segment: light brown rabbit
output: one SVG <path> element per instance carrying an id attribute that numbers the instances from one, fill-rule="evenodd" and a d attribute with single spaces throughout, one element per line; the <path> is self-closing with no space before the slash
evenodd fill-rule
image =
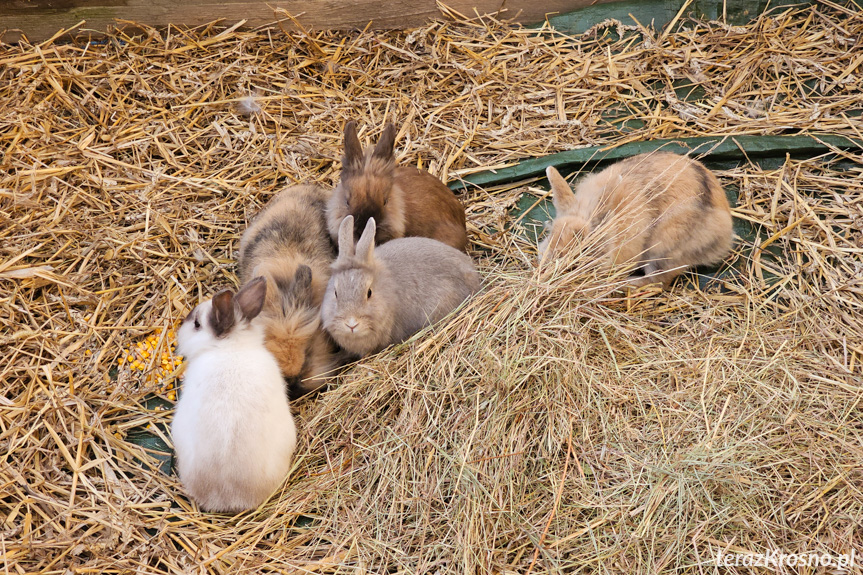
<path id="1" fill-rule="evenodd" d="M 414 237 L 397 239 L 375 248 L 375 219 L 370 217 L 360 239 L 354 247 L 353 216 L 347 216 L 340 226 L 339 251 L 322 305 L 322 318 L 325 328 L 346 351 L 361 357 L 376 352 L 393 343 L 404 341 L 423 328 L 440 320 L 454 310 L 469 296 L 480 289 L 480 278 L 470 258 L 465 254 L 436 240 Z"/>
<path id="2" fill-rule="evenodd" d="M 614 164 L 598 173 L 589 175 L 579 182 L 574 193 L 563 177 L 551 165 L 546 171 L 553 193 L 553 202 L 557 212 L 550 233 L 539 245 L 540 259 L 554 257 L 577 248 L 577 244 L 594 230 L 601 235 L 600 241 L 609 264 L 633 262 L 637 270 L 629 283 L 635 287 L 660 282 L 665 288 L 688 267 L 719 262 L 729 254 L 732 244 L 732 219 L 727 198 L 717 178 L 699 162 L 684 156 L 666 152 L 653 152 L 632 157 Z"/>
<path id="3" fill-rule="evenodd" d="M 446 185 L 426 171 L 411 167 L 396 167 L 394 155 L 395 126 L 387 124 L 380 139 L 375 147 L 364 152 L 357 136 L 356 122 L 347 122 L 344 133 L 345 142 L 341 180 L 329 201 L 327 210 L 328 228 L 333 241 L 337 241 L 340 224 L 347 215 L 353 215 L 356 221 L 356 240 L 371 217 L 378 223 L 375 242 L 379 245 L 396 238 L 411 236 L 431 238 L 465 252 L 467 247 L 465 208 Z"/>
<path id="4" fill-rule="evenodd" d="M 312 184 L 289 187 L 275 196 L 252 222 L 240 239 L 239 270 L 242 282 L 258 276 L 266 277 L 268 283 L 267 298 L 263 313 L 266 347 L 275 357 L 284 376 L 289 382 L 291 398 L 295 398 L 320 388 L 325 382 L 325 375 L 333 371 L 341 362 L 334 343 L 320 325 L 320 307 L 330 274 L 330 265 L 336 256 L 326 230 L 325 209 L 328 192 Z"/>

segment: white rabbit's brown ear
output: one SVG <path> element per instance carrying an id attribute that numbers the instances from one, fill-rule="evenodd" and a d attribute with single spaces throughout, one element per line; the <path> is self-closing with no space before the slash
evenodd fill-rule
<path id="1" fill-rule="evenodd" d="M 550 184 L 553 195 L 553 203 L 558 213 L 565 212 L 574 206 L 575 199 L 575 195 L 568 183 L 553 166 L 548 166 L 546 170 L 546 174 Z"/>
<path id="2" fill-rule="evenodd" d="M 361 143 L 358 138 L 356 125 L 356 121 L 349 121 L 346 125 L 344 131 L 344 155 L 342 160 L 343 170 L 350 171 L 361 172 L 364 165 L 364 155 Z"/>
<path id="3" fill-rule="evenodd" d="M 368 263 L 372 262 L 374 249 L 374 241 L 376 230 L 376 224 L 374 218 L 369 218 L 362 235 L 356 245 L 356 257 L 360 260 Z"/>
<path id="4" fill-rule="evenodd" d="M 373 153 L 373 157 L 386 161 L 393 159 L 394 149 L 394 145 L 396 134 L 396 129 L 392 123 L 387 123 L 380 138 L 375 147 Z"/>
<path id="5" fill-rule="evenodd" d="M 259 276 L 247 283 L 237 294 L 234 298 L 234 302 L 238 308 L 243 319 L 249 322 L 261 313 L 266 296 L 267 288 L 267 283 L 265 277 Z"/>
<path id="6" fill-rule="evenodd" d="M 353 257 L 355 253 L 354 246 L 353 237 L 354 219 L 352 215 L 347 215 L 342 221 L 339 228 L 339 233 L 338 240 L 339 248 L 338 259 Z"/>
<path id="7" fill-rule="evenodd" d="M 234 295 L 231 290 L 225 289 L 216 294 L 212 300 L 212 306 L 209 317 L 209 323 L 216 337 L 221 337 L 230 331 L 236 320 L 234 312 Z"/>

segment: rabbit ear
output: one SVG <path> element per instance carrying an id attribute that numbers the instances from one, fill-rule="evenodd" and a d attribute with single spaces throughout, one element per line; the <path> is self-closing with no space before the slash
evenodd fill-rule
<path id="1" fill-rule="evenodd" d="M 262 310 L 266 295 L 267 287 L 267 283 L 264 277 L 260 276 L 249 282 L 239 291 L 234 300 L 238 307 L 242 318 L 249 321 L 255 318 Z"/>
<path id="2" fill-rule="evenodd" d="M 300 264 L 295 272 L 294 283 L 294 288 L 304 290 L 310 287 L 312 282 L 312 270 L 308 265 Z"/>
<path id="3" fill-rule="evenodd" d="M 575 195 L 567 182 L 553 166 L 548 166 L 546 170 L 547 177 L 550 183 L 553 196 L 553 203 L 558 213 L 566 211 L 574 205 Z"/>
<path id="4" fill-rule="evenodd" d="M 235 318 L 233 301 L 234 295 L 232 291 L 227 289 L 221 291 L 214 296 L 212 300 L 212 308 L 210 314 L 209 321 L 216 337 L 220 337 L 226 334 L 233 326 L 235 322 Z"/>
<path id="5" fill-rule="evenodd" d="M 374 249 L 374 241 L 376 229 L 376 224 L 374 218 L 369 218 L 362 235 L 357 243 L 356 250 L 356 257 L 360 260 L 367 262 L 367 263 L 372 261 Z"/>
<path id="6" fill-rule="evenodd" d="M 364 163 L 364 155 L 362 147 L 357 135 L 356 121 L 350 121 L 345 125 L 344 136 L 344 155 L 342 160 L 343 170 L 362 170 Z"/>
<path id="7" fill-rule="evenodd" d="M 284 299 L 289 300 L 296 305 L 300 304 L 309 305 L 312 303 L 312 293 L 311 289 L 312 281 L 312 271 L 310 267 L 304 264 L 302 264 L 297 267 L 291 287 L 285 293 Z"/>
<path id="8" fill-rule="evenodd" d="M 393 159 L 394 146 L 396 130 L 392 123 L 387 123 L 384 129 L 380 139 L 376 145 L 373 152 L 373 157 L 376 158 L 387 161 Z"/>
<path id="9" fill-rule="evenodd" d="M 352 215 L 347 215 L 342 221 L 339 228 L 339 252 L 338 256 L 340 259 L 353 257 L 355 253 L 353 239 L 353 235 L 354 219 Z"/>

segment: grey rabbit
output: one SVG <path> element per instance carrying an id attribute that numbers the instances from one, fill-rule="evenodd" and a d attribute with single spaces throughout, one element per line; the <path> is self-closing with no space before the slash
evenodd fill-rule
<path id="1" fill-rule="evenodd" d="M 375 249 L 375 220 L 370 217 L 359 241 L 354 245 L 353 216 L 346 216 L 339 227 L 339 255 L 333 265 L 322 306 L 323 325 L 339 345 L 352 354 L 363 356 L 379 351 L 391 344 L 404 341 L 425 327 L 435 323 L 453 311 L 468 297 L 479 290 L 481 281 L 472 261 L 465 253 L 433 239 L 418 237 L 394 239 Z"/>

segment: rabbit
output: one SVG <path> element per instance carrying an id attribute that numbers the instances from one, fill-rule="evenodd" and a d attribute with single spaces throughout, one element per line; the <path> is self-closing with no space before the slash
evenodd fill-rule
<path id="1" fill-rule="evenodd" d="M 636 272 L 627 282 L 633 288 L 659 282 L 665 288 L 688 267 L 719 262 L 729 254 L 733 240 L 732 218 L 728 201 L 718 179 L 701 163 L 688 157 L 666 152 L 655 152 L 635 156 L 616 163 L 596 174 L 591 174 L 581 180 L 574 192 L 555 168 L 550 166 L 545 170 L 551 186 L 556 214 L 549 234 L 538 246 L 540 260 L 574 250 L 575 244 L 594 230 L 605 240 L 603 248 L 608 265 L 629 262 L 636 264 Z"/>
<path id="2" fill-rule="evenodd" d="M 416 237 L 395 239 L 375 249 L 376 224 L 373 217 L 368 218 L 364 232 L 354 246 L 354 217 L 346 216 L 339 229 L 339 254 L 334 264 L 322 306 L 323 324 L 338 344 L 348 352 L 360 357 L 379 351 L 392 343 L 402 342 L 423 328 L 442 319 L 480 288 L 480 278 L 470 258 L 458 250 L 433 239 Z"/>
<path id="3" fill-rule="evenodd" d="M 268 280 L 268 294 L 263 313 L 266 346 L 276 358 L 283 375 L 288 382 L 291 400 L 325 386 L 327 376 L 344 362 L 333 341 L 320 325 L 320 307 L 335 255 L 326 227 L 325 208 L 329 193 L 315 185 L 299 185 L 285 189 L 273 198 L 245 231 L 240 241 L 239 270 L 241 280 L 246 281 L 253 277 L 262 276 Z"/>
<path id="4" fill-rule="evenodd" d="M 255 320 L 263 307 L 267 286 L 265 278 L 257 278 L 246 284 L 235 296 L 231 290 L 224 290 L 199 305 L 186 317 L 177 333 L 178 351 L 185 357 L 187 364 L 184 382 L 172 425 L 172 433 L 181 481 L 190 495 L 202 509 L 217 512 L 236 512 L 256 508 L 268 498 L 288 475 L 297 441 L 297 432 L 276 358 L 264 347 L 264 330 L 261 322 Z"/>
<path id="5" fill-rule="evenodd" d="M 340 225 L 346 215 L 353 215 L 357 222 L 355 241 L 371 217 L 377 221 L 376 243 L 380 245 L 397 238 L 414 236 L 432 238 L 463 252 L 467 249 L 466 219 L 464 207 L 451 190 L 438 179 L 426 171 L 413 167 L 396 167 L 394 154 L 395 127 L 390 122 L 385 126 L 382 136 L 375 147 L 364 152 L 357 136 L 356 122 L 350 120 L 344 130 L 345 145 L 341 178 L 330 199 L 327 208 L 328 229 L 333 241 L 337 243 Z"/>

